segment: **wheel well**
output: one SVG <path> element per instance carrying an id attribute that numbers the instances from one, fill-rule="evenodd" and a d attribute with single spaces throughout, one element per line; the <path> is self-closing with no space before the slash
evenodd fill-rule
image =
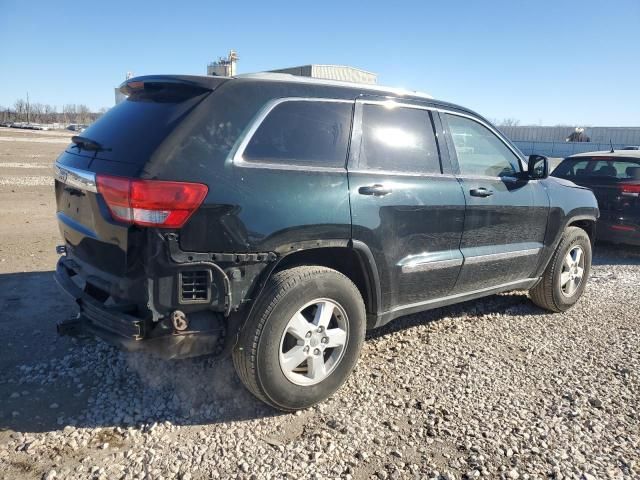
<path id="1" fill-rule="evenodd" d="M 355 284 L 363 298 L 367 313 L 377 313 L 377 300 L 375 290 L 374 281 L 372 277 L 369 273 L 365 261 L 355 249 L 346 247 L 326 247 L 299 251 L 289 254 L 280 261 L 272 273 L 297 266 L 308 265 L 316 265 L 334 269 L 346 276 Z"/>
<path id="2" fill-rule="evenodd" d="M 592 244 L 593 244 L 595 240 L 596 228 L 596 222 L 592 220 L 584 219 L 578 220 L 572 222 L 567 225 L 577 227 L 582 229 L 586 232 L 590 239 Z"/>

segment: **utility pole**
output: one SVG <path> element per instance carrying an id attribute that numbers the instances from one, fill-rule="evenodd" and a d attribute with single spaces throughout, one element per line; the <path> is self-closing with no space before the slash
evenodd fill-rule
<path id="1" fill-rule="evenodd" d="M 29 94 L 27 90 L 27 92 L 27 123 L 30 123 L 30 111 Z"/>

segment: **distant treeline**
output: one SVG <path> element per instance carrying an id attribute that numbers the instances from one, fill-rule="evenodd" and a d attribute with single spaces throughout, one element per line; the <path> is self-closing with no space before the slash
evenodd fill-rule
<path id="1" fill-rule="evenodd" d="M 29 103 L 23 99 L 19 99 L 10 107 L 6 107 L 0 106 L 0 122 L 26 122 L 48 124 L 57 123 L 66 125 L 71 123 L 88 124 L 94 121 L 107 111 L 105 107 L 96 112 L 92 112 L 89 107 L 83 104 L 65 104 L 59 109 L 54 105 L 39 103 Z"/>

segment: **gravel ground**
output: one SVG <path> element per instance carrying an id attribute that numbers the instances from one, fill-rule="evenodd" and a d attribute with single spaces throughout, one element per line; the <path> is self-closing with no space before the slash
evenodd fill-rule
<path id="1" fill-rule="evenodd" d="M 38 326 L 35 342 L 48 348 L 29 349 L 30 336 L 20 329 L 9 340 L 27 345 L 30 354 L 4 363 L 0 383 L 1 409 L 0 478 L 371 478 L 586 478 L 640 478 L 640 430 L 639 401 L 640 331 L 638 287 L 640 256 L 638 250 L 599 246 L 594 271 L 584 298 L 566 314 L 547 314 L 532 305 L 521 291 L 404 318 L 369 336 L 356 371 L 344 387 L 326 403 L 294 415 L 281 414 L 257 402 L 239 385 L 229 361 L 195 360 L 169 363 L 138 354 L 125 354 L 95 339 L 56 339 L 52 321 L 73 311 L 60 298 L 55 306 L 40 305 L 39 318 L 24 318 L 31 305 L 21 307 L 23 278 L 3 279 L 0 301 L 7 307 L 13 303 L 19 320 Z M 30 281 L 38 291 L 54 296 L 43 284 L 49 280 L 37 276 Z M 45 316 L 49 308 L 57 314 Z"/>
<path id="2" fill-rule="evenodd" d="M 69 140 L 65 138 L 33 138 L 28 140 L 29 142 L 36 143 L 45 143 L 64 144 L 68 144 Z M 0 141 L 13 142 L 21 142 L 26 141 L 22 138 L 5 136 L 0 136 Z"/>
<path id="3" fill-rule="evenodd" d="M 640 295 L 640 249 L 598 245 L 593 273 L 583 300 L 566 314 L 548 314 L 532 305 L 521 291 L 403 318 L 368 336 L 356 372 L 328 402 L 297 414 L 281 414 L 261 404 L 241 387 L 228 360 L 216 362 L 211 359 L 171 362 L 121 352 L 95 339 L 73 339 L 55 336 L 55 323 L 71 316 L 75 309 L 58 291 L 51 278 L 58 235 L 50 186 L 0 186 L 0 307 L 3 332 L 0 342 L 0 479 L 237 478 L 512 478 L 640 478 Z M 28 141 L 0 142 L 0 164 L 12 162 L 2 173 L 11 177 L 39 174 L 43 183 L 60 146 Z M 15 162 L 39 166 L 29 171 Z"/>
<path id="4" fill-rule="evenodd" d="M 19 177 L 13 176 L 8 177 L 0 176 L 0 186 L 35 186 L 48 185 L 53 187 L 54 182 L 52 177 L 38 176 L 32 176 L 24 175 Z"/>

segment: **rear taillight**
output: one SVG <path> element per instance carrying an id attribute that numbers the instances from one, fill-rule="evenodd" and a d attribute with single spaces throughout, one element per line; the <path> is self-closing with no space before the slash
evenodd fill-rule
<path id="1" fill-rule="evenodd" d="M 636 197 L 640 196 L 640 184 L 624 184 L 624 183 L 619 185 L 620 191 L 622 195 L 628 196 L 632 196 Z"/>
<path id="2" fill-rule="evenodd" d="M 153 226 L 165 228 L 181 228 L 189 218 L 201 204 L 208 191 L 208 187 L 202 184 L 194 183 L 153 180 L 132 179 L 98 174 L 96 178 L 98 192 L 102 195 L 114 219 L 128 223 L 144 226 Z"/>
<path id="3" fill-rule="evenodd" d="M 612 230 L 620 231 L 631 232 L 636 230 L 636 228 L 632 226 L 622 225 L 611 225 L 610 228 Z"/>

